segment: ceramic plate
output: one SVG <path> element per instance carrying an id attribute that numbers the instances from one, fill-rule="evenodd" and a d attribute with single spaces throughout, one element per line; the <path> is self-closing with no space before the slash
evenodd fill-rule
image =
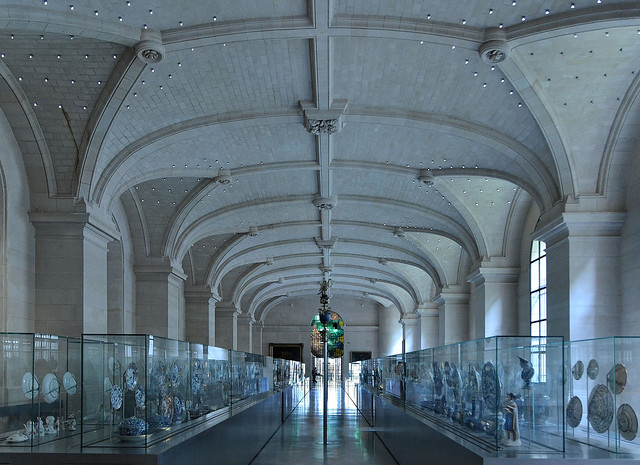
<path id="1" fill-rule="evenodd" d="M 38 396 L 40 386 L 38 380 L 36 376 L 30 372 L 28 372 L 23 375 L 22 382 L 22 389 L 25 396 L 29 399 L 32 399 Z"/>
<path id="2" fill-rule="evenodd" d="M 579 380 L 582 378 L 584 371 L 584 365 L 582 361 L 578 360 L 574 365 L 572 369 L 572 373 L 575 380 Z"/>
<path id="3" fill-rule="evenodd" d="M 146 398 L 144 389 L 140 386 L 138 386 L 135 392 L 135 396 L 136 406 L 139 408 L 144 408 Z"/>
<path id="4" fill-rule="evenodd" d="M 170 377 L 171 385 L 175 387 L 178 387 L 180 383 L 180 371 L 179 366 L 175 363 L 171 366 Z"/>
<path id="5" fill-rule="evenodd" d="M 125 372 L 125 387 L 129 390 L 135 390 L 138 382 L 138 370 L 137 366 L 135 362 L 131 362 Z"/>
<path id="6" fill-rule="evenodd" d="M 174 410 L 173 396 L 166 394 L 162 399 L 160 403 L 160 414 L 171 419 L 173 418 Z"/>
<path id="7" fill-rule="evenodd" d="M 599 366 L 597 361 L 595 359 L 591 359 L 587 367 L 587 374 L 590 379 L 594 380 L 597 378 L 599 370 Z"/>
<path id="8" fill-rule="evenodd" d="M 113 409 L 118 410 L 122 406 L 123 394 L 121 387 L 117 385 L 116 385 L 112 387 L 110 396 L 111 404 L 113 408 Z"/>
<path id="9" fill-rule="evenodd" d="M 192 391 L 194 395 L 197 395 L 200 389 L 202 378 L 201 373 L 195 371 L 192 375 Z"/>
<path id="10" fill-rule="evenodd" d="M 576 428 L 580 423 L 582 418 L 583 412 L 583 408 L 581 400 L 577 396 L 573 396 L 570 400 L 567 406 L 566 415 L 567 420 L 567 424 L 573 428 Z"/>
<path id="11" fill-rule="evenodd" d="M 613 419 L 613 397 L 612 395 L 604 384 L 599 384 L 594 387 L 589 396 L 588 405 L 588 419 L 590 424 L 597 433 L 603 433 L 607 431 Z"/>
<path id="12" fill-rule="evenodd" d="M 68 395 L 72 395 L 76 393 L 77 391 L 77 382 L 75 376 L 70 372 L 66 372 L 63 376 L 63 386 Z"/>
<path id="13" fill-rule="evenodd" d="M 637 417 L 632 407 L 628 404 L 622 404 L 617 411 L 617 420 L 618 430 L 621 436 L 628 441 L 632 441 L 636 437 L 638 429 L 638 422 Z"/>
<path id="14" fill-rule="evenodd" d="M 627 371 L 624 365 L 620 364 L 616 364 L 616 365 L 607 375 L 607 383 L 612 393 L 619 394 L 623 391 L 626 385 L 627 381 Z"/>
<path id="15" fill-rule="evenodd" d="M 47 403 L 51 403 L 57 400 L 59 395 L 60 389 L 60 385 L 58 380 L 53 373 L 49 373 L 44 376 L 42 386 L 43 395 L 44 399 Z"/>
<path id="16" fill-rule="evenodd" d="M 184 420 L 186 411 L 185 410 L 185 405 L 180 394 L 177 394 L 174 398 L 174 419 L 176 422 L 180 422 Z"/>

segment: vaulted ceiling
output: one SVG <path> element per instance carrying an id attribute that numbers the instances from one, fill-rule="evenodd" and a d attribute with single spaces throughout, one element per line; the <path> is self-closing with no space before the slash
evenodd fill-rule
<path id="1" fill-rule="evenodd" d="M 517 250 L 526 216 L 532 207 L 543 215 L 563 203 L 617 210 L 624 209 L 624 170 L 636 148 L 638 73 L 640 61 L 640 2 L 607 0 L 437 1 L 383 0 L 93 1 L 23 0 L 18 3 L 0 2 L 0 105 L 18 138 L 30 184 L 32 209 L 47 211 L 82 208 L 103 219 L 119 208 L 127 219 L 114 220 L 119 231 L 126 231 L 137 264 L 164 256 L 187 274 L 187 286 L 205 286 L 260 320 L 275 303 L 298 296 L 315 295 L 322 279 L 332 277 L 334 294 L 363 296 L 410 313 L 445 287 L 464 285 L 469 269 L 487 260 L 519 267 Z"/>

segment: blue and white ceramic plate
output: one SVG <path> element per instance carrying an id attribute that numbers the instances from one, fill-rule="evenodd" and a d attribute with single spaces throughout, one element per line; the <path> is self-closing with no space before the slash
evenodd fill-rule
<path id="1" fill-rule="evenodd" d="M 72 395 L 76 393 L 77 391 L 77 382 L 75 377 L 74 374 L 68 371 L 68 372 L 64 373 L 63 378 L 63 384 L 64 388 L 67 393 L 67 394 Z"/>
<path id="2" fill-rule="evenodd" d="M 181 422 L 184 420 L 186 411 L 185 408 L 185 404 L 180 394 L 178 394 L 173 398 L 174 414 L 173 419 L 177 422 Z"/>
<path id="3" fill-rule="evenodd" d="M 180 382 L 180 369 L 176 362 L 171 366 L 170 377 L 171 385 L 175 387 L 179 386 Z"/>
<path id="4" fill-rule="evenodd" d="M 146 398 L 144 389 L 140 386 L 138 386 L 135 392 L 135 396 L 136 406 L 139 408 L 144 408 Z"/>
<path id="5" fill-rule="evenodd" d="M 58 399 L 60 390 L 60 385 L 58 380 L 56 376 L 52 373 L 47 373 L 43 379 L 42 387 L 44 400 L 48 403 L 53 403 Z"/>
<path id="6" fill-rule="evenodd" d="M 192 387 L 192 391 L 194 395 L 197 395 L 200 390 L 201 385 L 202 381 L 202 376 L 200 372 L 194 372 L 192 375 L 192 383 L 191 381 Z"/>
<path id="7" fill-rule="evenodd" d="M 161 399 L 160 406 L 160 414 L 172 420 L 174 412 L 174 407 L 173 402 L 174 400 L 172 396 L 167 394 Z"/>
<path id="8" fill-rule="evenodd" d="M 125 377 L 125 387 L 129 390 L 135 390 L 138 382 L 138 370 L 137 366 L 135 362 L 131 362 L 125 372 L 124 379 Z"/>
<path id="9" fill-rule="evenodd" d="M 117 385 L 114 385 L 111 390 L 110 398 L 112 407 L 113 409 L 118 410 L 122 406 L 123 394 L 121 387 Z"/>
<path id="10" fill-rule="evenodd" d="M 39 386 L 38 378 L 30 372 L 26 372 L 23 376 L 22 381 L 22 389 L 25 396 L 29 399 L 33 399 L 38 396 L 40 384 Z"/>

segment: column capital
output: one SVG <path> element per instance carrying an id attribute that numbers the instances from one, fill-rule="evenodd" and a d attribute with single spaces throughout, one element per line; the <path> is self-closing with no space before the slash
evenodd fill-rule
<path id="1" fill-rule="evenodd" d="M 464 304 L 468 303 L 469 297 L 469 292 L 461 286 L 451 286 L 443 288 L 442 289 L 439 294 L 434 297 L 433 301 L 439 305 L 446 303 Z"/>
<path id="2" fill-rule="evenodd" d="M 424 302 L 418 305 L 416 312 L 420 315 L 421 318 L 430 317 L 439 317 L 439 303 L 432 301 L 430 302 Z"/>
<path id="3" fill-rule="evenodd" d="M 134 266 L 134 271 L 136 275 L 136 279 L 149 280 L 155 280 L 159 275 L 169 276 L 173 275 L 177 278 L 183 281 L 187 279 L 187 275 L 183 271 L 183 270 L 172 265 L 171 260 L 167 257 L 156 257 L 154 258 L 147 258 L 141 263 Z"/>
<path id="4" fill-rule="evenodd" d="M 477 286 L 486 283 L 517 283 L 520 276 L 520 269 L 513 267 L 500 267 L 480 266 L 469 274 L 466 278 L 468 282 Z"/>
<path id="5" fill-rule="evenodd" d="M 572 236 L 581 237 L 614 237 L 619 236 L 627 216 L 625 212 L 566 212 L 561 212 L 550 218 L 545 218 L 546 222 L 534 232 L 533 237 L 543 241 L 549 246 L 559 243 Z"/>
<path id="6" fill-rule="evenodd" d="M 410 326 L 414 326 L 418 324 L 420 320 L 420 314 L 416 312 L 416 313 L 407 314 L 403 314 L 399 320 L 398 321 L 400 324 Z"/>
<path id="7" fill-rule="evenodd" d="M 228 301 L 218 301 L 215 306 L 216 312 L 232 313 L 235 314 L 239 312 L 239 311 L 236 306 L 235 303 Z"/>

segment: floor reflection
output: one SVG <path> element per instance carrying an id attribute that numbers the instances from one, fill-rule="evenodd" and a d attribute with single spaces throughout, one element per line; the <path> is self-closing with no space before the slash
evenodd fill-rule
<path id="1" fill-rule="evenodd" d="M 256 458 L 252 461 L 250 465 L 315 464 L 336 463 L 378 465 L 398 464 L 393 458 L 358 411 L 352 401 L 339 386 L 330 383 L 328 392 L 327 427 L 328 445 L 323 444 L 323 387 L 318 383 L 307 395 Z"/>

